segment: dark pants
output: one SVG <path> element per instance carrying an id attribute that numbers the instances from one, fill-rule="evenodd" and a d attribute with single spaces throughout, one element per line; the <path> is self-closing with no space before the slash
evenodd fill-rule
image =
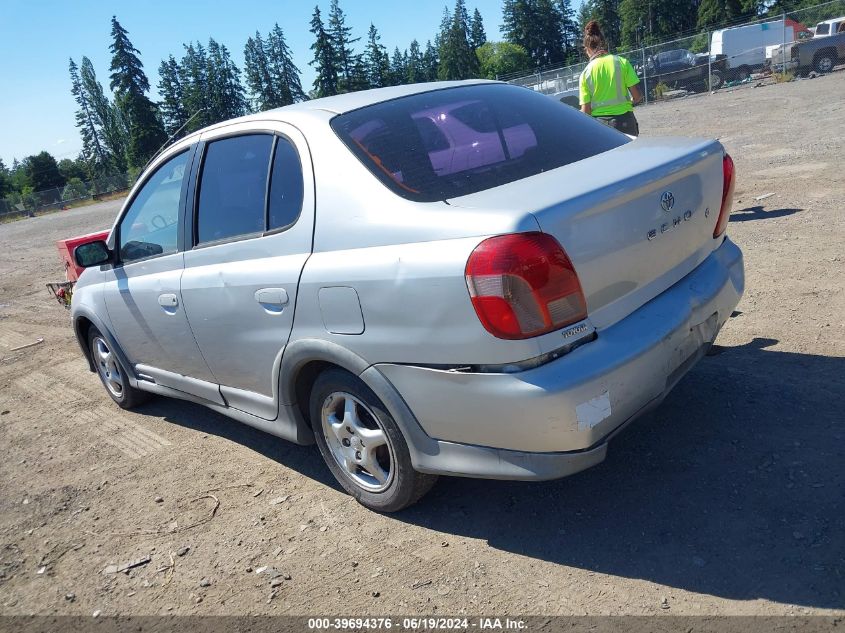
<path id="1" fill-rule="evenodd" d="M 594 118 L 621 132 L 634 136 L 639 136 L 639 130 L 638 123 L 632 111 L 624 114 L 613 116 L 598 116 Z"/>

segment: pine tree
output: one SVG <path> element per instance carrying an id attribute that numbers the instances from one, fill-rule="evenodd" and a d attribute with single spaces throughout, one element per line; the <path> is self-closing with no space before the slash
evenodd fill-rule
<path id="1" fill-rule="evenodd" d="M 76 113 L 76 125 L 80 132 L 82 140 L 82 155 L 88 166 L 88 177 L 94 177 L 103 175 L 108 171 L 109 165 L 108 155 L 101 138 L 101 127 L 92 109 L 87 91 L 84 90 L 79 74 L 77 66 L 73 59 L 69 59 L 69 71 L 72 85 L 71 92 L 79 108 Z"/>
<path id="2" fill-rule="evenodd" d="M 579 53 L 580 49 L 580 41 L 582 33 L 576 18 L 575 12 L 572 7 L 571 0 L 558 0 L 557 7 L 560 18 L 561 37 L 562 39 L 566 63 L 573 64 L 577 62 L 580 57 Z"/>
<path id="3" fill-rule="evenodd" d="M 102 85 L 98 81 L 92 64 L 89 58 L 83 56 L 79 69 L 80 88 L 84 94 L 103 146 L 108 154 L 108 172 L 112 174 L 125 174 L 128 168 L 127 161 L 127 155 L 129 140 L 129 131 L 125 120 L 116 104 L 112 104 L 105 95 Z"/>
<path id="4" fill-rule="evenodd" d="M 695 5 L 687 0 L 621 0 L 618 11 L 621 19 L 620 37 L 622 48 L 632 48 L 644 43 L 654 43 L 667 40 L 693 28 L 697 19 L 697 13 Z"/>
<path id="5" fill-rule="evenodd" d="M 621 39 L 621 22 L 619 12 L 619 8 L 620 0 L 589 0 L 590 10 L 586 20 L 593 19 L 598 21 L 607 41 L 608 47 L 612 50 L 619 46 Z"/>
<path id="6" fill-rule="evenodd" d="M 193 43 L 183 46 L 186 52 L 179 65 L 179 77 L 182 87 L 184 110 L 191 116 L 198 112 L 197 116 L 187 125 L 187 131 L 195 131 L 212 123 L 209 110 L 209 89 L 207 79 L 207 69 L 208 63 L 205 48 L 198 42 L 195 47 Z"/>
<path id="7" fill-rule="evenodd" d="M 160 80 L 158 84 L 158 90 L 161 97 L 159 108 L 167 135 L 173 135 L 183 126 L 190 116 L 184 106 L 184 94 L 180 76 L 179 64 L 171 54 L 167 60 L 163 60 L 159 67 Z"/>
<path id="8" fill-rule="evenodd" d="M 317 75 L 313 84 L 316 96 L 321 97 L 338 94 L 338 73 L 337 56 L 334 46 L 333 39 L 326 29 L 322 21 L 319 6 L 316 5 L 310 25 L 310 31 L 315 37 L 315 42 L 310 46 L 315 56 L 310 64 L 315 67 Z"/>
<path id="9" fill-rule="evenodd" d="M 407 57 L 406 72 L 407 83 L 418 83 L 426 81 L 426 76 L 422 53 L 418 41 L 415 39 L 411 42 Z"/>
<path id="10" fill-rule="evenodd" d="M 66 180 L 59 170 L 57 162 L 53 156 L 45 151 L 39 152 L 39 154 L 27 157 L 24 161 L 26 168 L 28 184 L 37 192 L 55 188 L 60 188 L 65 185 Z"/>
<path id="11" fill-rule="evenodd" d="M 113 15 L 111 33 L 113 40 L 110 49 L 112 54 L 110 82 L 110 88 L 115 92 L 115 101 L 128 123 L 129 137 L 127 156 L 130 165 L 137 168 L 143 166 L 165 141 L 166 137 L 155 106 L 146 95 L 149 90 L 149 83 L 139 58 L 139 52 L 128 39 L 128 33 Z"/>
<path id="12" fill-rule="evenodd" d="M 565 60 L 567 52 L 564 40 L 564 15 L 560 8 L 560 3 L 556 4 L 553 0 L 505 0 L 503 7 L 503 32 L 508 42 L 518 45 L 527 51 L 533 63 L 538 66 L 561 63 Z"/>
<path id="13" fill-rule="evenodd" d="M 270 75 L 269 63 L 264 42 L 257 30 L 254 37 L 248 38 L 244 51 L 244 74 L 246 85 L 251 96 L 253 107 L 256 111 L 264 111 L 276 107 L 279 99 L 275 91 Z"/>
<path id="14" fill-rule="evenodd" d="M 722 26 L 726 24 L 734 22 L 744 16 L 745 12 L 739 0 L 701 0 L 697 13 L 697 28 L 703 30 Z"/>
<path id="15" fill-rule="evenodd" d="M 407 77 L 408 73 L 407 64 L 407 51 L 403 54 L 396 46 L 391 59 L 390 67 L 391 71 L 391 85 L 402 85 L 407 83 Z"/>
<path id="16" fill-rule="evenodd" d="M 485 44 L 487 40 L 482 17 L 478 9 L 476 8 L 470 21 L 470 33 L 469 37 L 470 45 L 474 51 L 476 50 Z"/>
<path id="17" fill-rule="evenodd" d="M 351 45 L 361 38 L 351 38 L 352 29 L 346 25 L 346 17 L 339 5 L 339 0 L 331 0 L 327 30 L 332 40 L 336 58 L 339 77 L 338 89 L 341 93 L 356 90 L 355 67 L 358 60 Z"/>
<path id="18" fill-rule="evenodd" d="M 437 50 L 429 39 L 426 44 L 425 52 L 423 54 L 423 59 L 426 81 L 437 81 L 437 72 L 439 64 L 439 60 Z"/>
<path id="19" fill-rule="evenodd" d="M 287 44 L 283 31 L 277 22 L 268 36 L 265 51 L 265 55 L 268 61 L 272 91 L 275 97 L 272 107 L 279 107 L 306 100 L 306 96 L 301 86 L 301 72 L 294 62 L 291 51 Z"/>
<path id="20" fill-rule="evenodd" d="M 469 42 L 469 29 L 467 13 L 464 0 L 456 0 L 455 8 L 452 14 L 451 24 L 440 47 L 440 63 L 438 71 L 438 77 L 444 80 L 467 79 L 478 75 L 478 60 Z"/>
<path id="21" fill-rule="evenodd" d="M 209 92 L 209 117 L 212 123 L 223 121 L 244 115 L 248 109 L 243 87 L 240 81 L 240 72 L 233 62 L 227 48 L 210 37 L 207 50 L 207 64 L 206 79 Z"/>
<path id="22" fill-rule="evenodd" d="M 374 88 L 384 87 L 390 85 L 391 81 L 390 70 L 390 60 L 386 49 L 380 42 L 380 36 L 375 26 L 371 23 L 368 33 L 367 42 L 364 57 L 364 61 L 367 75 L 370 86 Z"/>

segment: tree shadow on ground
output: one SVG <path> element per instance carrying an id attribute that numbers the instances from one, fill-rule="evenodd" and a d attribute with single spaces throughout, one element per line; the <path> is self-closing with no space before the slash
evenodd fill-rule
<path id="1" fill-rule="evenodd" d="M 703 359 L 654 412 L 642 418 L 611 443 L 605 463 L 564 480 L 536 483 L 443 478 L 425 500 L 392 518 L 438 531 L 487 541 L 491 547 L 550 562 L 736 600 L 764 599 L 787 604 L 840 609 L 845 603 L 845 494 L 845 418 L 842 401 L 845 394 L 845 359 L 769 350 L 778 341 L 756 338 L 751 342 Z M 158 399 L 141 410 L 180 425 L 230 439 L 338 490 L 315 448 L 300 447 L 276 439 L 194 404 Z"/>
<path id="2" fill-rule="evenodd" d="M 758 205 L 730 212 L 730 222 L 740 222 L 765 219 L 770 219 L 787 216 L 800 212 L 803 209 L 795 208 L 790 208 L 774 209 L 766 211 L 763 205 Z"/>

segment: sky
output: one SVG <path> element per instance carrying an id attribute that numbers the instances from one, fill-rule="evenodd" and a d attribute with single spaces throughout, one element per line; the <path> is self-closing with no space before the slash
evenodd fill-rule
<path id="1" fill-rule="evenodd" d="M 82 145 L 75 123 L 76 104 L 71 94 L 67 60 L 72 57 L 78 65 L 83 55 L 91 59 L 99 80 L 108 93 L 110 54 L 110 18 L 115 14 L 138 50 L 153 89 L 152 98 L 157 99 L 158 66 L 169 54 L 181 59 L 184 43 L 199 40 L 206 44 L 210 36 L 227 47 L 242 71 L 244 42 L 258 30 L 264 35 L 278 22 L 284 31 L 296 63 L 301 70 L 303 87 L 310 90 L 315 75 L 310 65 L 312 36 L 308 29 L 316 0 L 297 2 L 281 0 L 145 0 L 141 2 L 122 0 L 0 0 L 0 156 L 8 168 L 13 161 L 46 150 L 58 159 L 77 157 Z M 423 45 L 437 33 L 445 4 L 454 5 L 454 0 L 426 0 L 390 2 L 375 0 L 340 0 L 354 35 L 363 39 L 355 45 L 361 51 L 371 21 L 381 33 L 381 42 L 391 53 L 396 45 L 403 51 L 415 37 Z M 466 0 L 470 15 L 476 7 L 481 12 L 488 39 L 500 40 L 501 0 Z M 330 0 L 318 0 L 325 22 Z"/>

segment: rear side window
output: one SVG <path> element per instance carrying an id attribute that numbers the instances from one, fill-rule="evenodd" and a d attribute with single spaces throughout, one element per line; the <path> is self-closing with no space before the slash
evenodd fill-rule
<path id="1" fill-rule="evenodd" d="M 489 84 L 446 89 L 413 95 L 369 106 L 335 117 L 330 124 L 340 138 L 374 175 L 397 194 L 416 201 L 427 202 L 452 198 L 473 193 L 534 175 L 605 152 L 629 141 L 628 137 L 548 97 L 521 87 L 498 84 Z"/>
<path id="2" fill-rule="evenodd" d="M 265 228 L 265 201 L 269 166 L 274 137 L 269 134 L 252 134 L 213 141 L 207 145 L 201 174 L 197 218 L 197 244 L 228 239 L 239 236 L 264 232 Z"/>
<path id="3" fill-rule="evenodd" d="M 270 190 L 268 226 L 269 230 L 283 228 L 293 225 L 299 217 L 303 203 L 304 185 L 302 169 L 298 153 L 292 144 L 286 138 L 278 138 L 273 161 Z"/>

